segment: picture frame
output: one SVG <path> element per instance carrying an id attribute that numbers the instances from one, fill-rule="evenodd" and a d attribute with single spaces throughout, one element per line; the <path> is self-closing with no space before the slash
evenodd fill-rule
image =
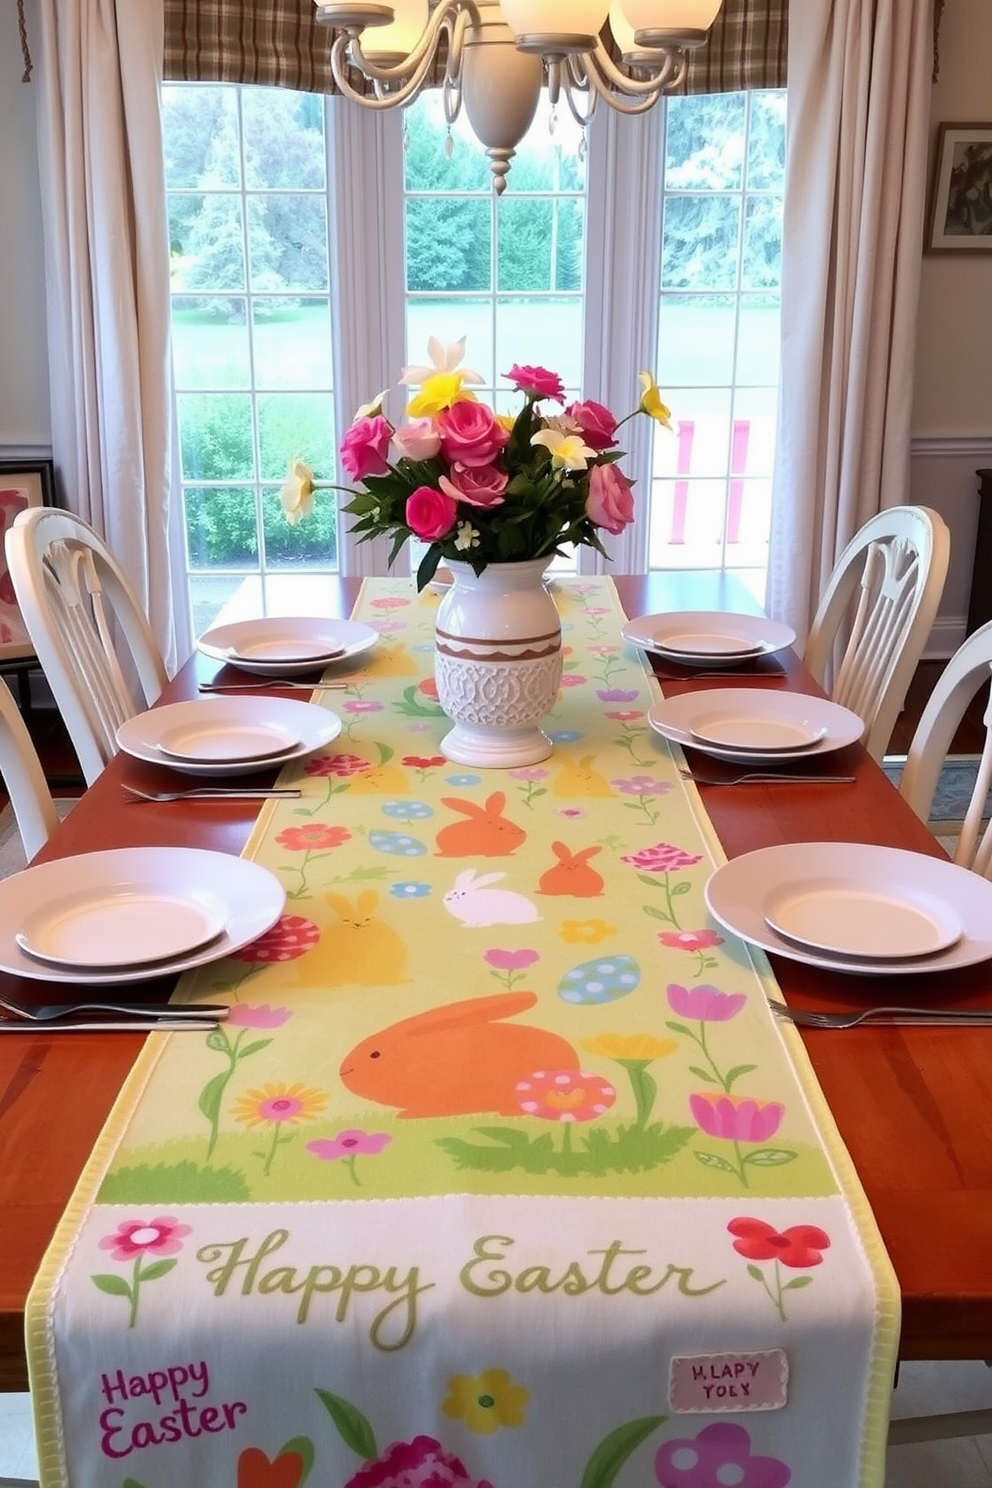
<path id="1" fill-rule="evenodd" d="M 7 662 L 28 662 L 35 654 L 18 607 L 12 581 L 6 565 L 4 542 L 6 532 L 20 511 L 33 507 L 55 504 L 55 484 L 54 461 L 50 459 L 1 458 L 0 463 L 0 671 L 7 669 Z"/>
<path id="2" fill-rule="evenodd" d="M 965 123 L 949 122 L 940 124 L 935 152 L 925 253 L 992 253 L 992 123 Z"/>

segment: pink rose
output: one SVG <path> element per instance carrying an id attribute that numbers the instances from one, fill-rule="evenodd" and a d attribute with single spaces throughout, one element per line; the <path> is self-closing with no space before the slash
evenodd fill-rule
<path id="1" fill-rule="evenodd" d="M 431 459 L 439 453 L 441 442 L 433 420 L 428 417 L 421 417 L 409 421 L 395 430 L 393 439 L 400 456 L 419 461 Z"/>
<path id="2" fill-rule="evenodd" d="M 559 375 L 541 367 L 514 364 L 508 373 L 502 375 L 514 383 L 518 390 L 537 398 L 550 398 L 562 403 L 564 398 L 564 387 Z"/>
<path id="3" fill-rule="evenodd" d="M 461 500 L 472 506 L 483 508 L 498 506 L 503 503 L 503 494 L 510 476 L 491 465 L 476 467 L 467 467 L 459 462 L 455 462 L 448 477 L 440 476 L 439 483 L 441 490 L 456 500 Z"/>
<path id="4" fill-rule="evenodd" d="M 585 443 L 596 450 L 604 450 L 614 445 L 617 426 L 617 421 L 608 408 L 592 399 L 584 402 L 571 404 L 566 411 L 578 424 Z"/>
<path id="5" fill-rule="evenodd" d="M 499 423 L 491 410 L 482 403 L 464 400 L 456 403 L 438 415 L 437 427 L 441 437 L 441 452 L 448 463 L 474 467 L 489 465 L 494 461 L 509 439 L 508 431 Z"/>
<path id="6" fill-rule="evenodd" d="M 596 527 L 601 527 L 613 534 L 618 534 L 634 520 L 634 504 L 631 484 L 614 463 L 592 466 L 589 476 L 589 490 L 585 506 L 586 514 Z"/>
<path id="7" fill-rule="evenodd" d="M 446 494 L 427 486 L 421 486 L 415 490 L 407 500 L 405 511 L 407 524 L 422 541 L 432 542 L 443 537 L 450 532 L 455 523 L 457 506 L 456 501 Z"/>
<path id="8" fill-rule="evenodd" d="M 457 1456 L 447 1452 L 435 1438 L 420 1434 L 410 1442 L 393 1442 L 374 1460 L 368 1460 L 348 1481 L 344 1488 L 413 1488 L 419 1484 L 426 1488 L 493 1488 L 489 1481 L 473 1479 Z"/>
<path id="9" fill-rule="evenodd" d="M 387 455 L 392 432 L 389 423 L 380 415 L 356 420 L 345 434 L 340 447 L 341 462 L 350 478 L 359 482 L 369 475 L 381 475 L 387 472 Z"/>

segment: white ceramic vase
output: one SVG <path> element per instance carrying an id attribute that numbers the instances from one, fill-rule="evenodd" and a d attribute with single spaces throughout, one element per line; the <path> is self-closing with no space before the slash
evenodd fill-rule
<path id="1" fill-rule="evenodd" d="M 561 629 L 557 608 L 543 581 L 548 558 L 488 565 L 478 576 L 467 563 L 451 562 L 452 583 L 440 602 L 436 624 L 435 676 L 440 705 L 455 725 L 439 745 L 447 759 L 467 765 L 501 768 L 531 764 L 549 757 L 554 745 L 539 725 L 556 701 L 562 672 Z"/>

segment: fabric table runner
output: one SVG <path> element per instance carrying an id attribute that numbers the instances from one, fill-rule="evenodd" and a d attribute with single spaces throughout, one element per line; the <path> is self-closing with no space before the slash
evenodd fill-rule
<path id="1" fill-rule="evenodd" d="M 284 771 L 304 797 L 265 804 L 246 852 L 280 876 L 288 897 L 279 925 L 240 955 L 186 974 L 176 998 L 230 1001 L 230 1019 L 209 1034 L 151 1035 L 122 1092 L 39 1272 L 28 1305 L 28 1348 L 44 1488 L 418 1488 L 880 1488 L 899 1319 L 897 1286 L 864 1197 L 794 1031 L 776 1026 L 765 1001 L 774 984 L 766 960 L 708 921 L 702 889 L 723 856 L 695 791 L 645 717 L 658 689 L 641 656 L 618 638 L 623 616 L 611 579 L 554 579 L 566 656 L 562 690 L 548 724 L 555 752 L 543 765 L 500 772 L 448 763 L 431 670 L 437 596 L 394 578 L 365 581 L 355 614 L 382 634 L 342 691 L 320 694 L 345 723 L 333 746 Z"/>

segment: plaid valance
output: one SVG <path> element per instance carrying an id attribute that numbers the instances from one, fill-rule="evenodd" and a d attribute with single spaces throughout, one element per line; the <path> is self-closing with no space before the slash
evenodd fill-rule
<path id="1" fill-rule="evenodd" d="M 230 81 L 281 86 L 302 91 L 333 93 L 337 91 L 330 71 L 331 28 L 316 24 L 313 0 L 269 0 L 249 5 L 242 0 L 165 0 L 165 78 L 176 81 Z M 692 55 L 681 91 L 698 93 L 785 86 L 786 70 L 788 0 L 725 0 L 706 44 Z"/>

